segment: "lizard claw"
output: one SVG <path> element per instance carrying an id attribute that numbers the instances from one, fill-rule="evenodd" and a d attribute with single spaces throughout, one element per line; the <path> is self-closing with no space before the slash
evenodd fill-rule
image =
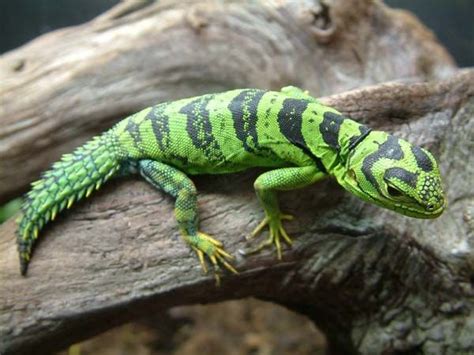
<path id="1" fill-rule="evenodd" d="M 292 220 L 294 217 L 291 215 L 285 214 L 281 214 L 276 217 L 271 217 L 267 216 L 263 219 L 246 239 L 249 240 L 259 235 L 268 224 L 270 234 L 268 238 L 259 244 L 257 247 L 245 250 L 240 250 L 239 252 L 244 255 L 247 255 L 255 253 L 268 246 L 272 244 L 275 244 L 278 259 L 281 260 L 282 258 L 281 245 L 280 238 L 282 238 L 288 245 L 292 246 L 292 241 L 291 239 L 283 227 L 282 220 Z"/>
<path id="2" fill-rule="evenodd" d="M 206 265 L 205 256 L 209 259 L 212 264 L 214 271 L 214 275 L 216 282 L 216 286 L 220 286 L 220 264 L 233 273 L 238 274 L 238 272 L 229 261 L 235 258 L 224 250 L 221 242 L 204 233 L 199 232 L 194 236 L 183 236 L 186 241 L 197 254 L 202 268 L 205 274 L 207 274 L 208 270 Z"/>

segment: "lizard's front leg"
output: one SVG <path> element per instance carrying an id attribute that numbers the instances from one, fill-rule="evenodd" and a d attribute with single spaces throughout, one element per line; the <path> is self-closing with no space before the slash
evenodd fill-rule
<path id="1" fill-rule="evenodd" d="M 265 217 L 259 225 L 258 225 L 247 239 L 254 237 L 261 233 L 267 225 L 269 228 L 269 237 L 254 249 L 244 251 L 244 254 L 254 253 L 271 244 L 275 244 L 277 251 L 278 258 L 281 259 L 281 247 L 280 238 L 283 238 L 290 246 L 292 242 L 290 238 L 283 227 L 282 220 L 287 220 L 292 219 L 292 216 L 281 213 L 278 202 L 276 190 L 291 190 L 309 185 L 326 176 L 314 166 L 307 167 L 292 167 L 273 170 L 262 174 L 255 180 L 254 187 L 257 195 L 265 211 Z"/>
<path id="2" fill-rule="evenodd" d="M 198 231 L 197 196 L 197 192 L 194 184 L 184 173 L 173 167 L 157 161 L 151 160 L 140 160 L 138 163 L 140 173 L 149 183 L 176 198 L 175 207 L 175 216 L 183 238 L 197 254 L 204 271 L 207 272 L 204 256 L 207 256 L 216 269 L 219 263 L 236 274 L 237 272 L 232 265 L 226 260 L 233 258 L 222 248 L 222 243 L 206 234 Z M 219 275 L 215 271 L 216 282 L 219 283 Z"/>

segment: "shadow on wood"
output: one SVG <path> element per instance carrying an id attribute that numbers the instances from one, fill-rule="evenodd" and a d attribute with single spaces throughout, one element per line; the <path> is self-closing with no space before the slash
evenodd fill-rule
<path id="1" fill-rule="evenodd" d="M 472 248 L 469 239 L 473 232 L 474 198 L 470 184 L 474 163 L 472 155 L 474 71 L 464 70 L 447 81 L 412 84 L 385 84 L 322 99 L 346 113 L 360 111 L 372 127 L 386 126 L 398 135 L 430 148 L 439 158 L 450 206 L 440 219 L 430 221 L 411 219 L 368 205 L 345 193 L 329 179 L 310 188 L 281 194 L 283 208 L 299 217 L 288 225 L 288 231 L 296 237 L 294 247 L 285 251 L 283 261 L 278 262 L 272 251 L 236 260 L 240 275 L 225 274 L 221 288 L 215 288 L 213 277 L 202 275 L 197 259 L 179 239 L 172 213 L 172 201 L 150 187 L 145 182 L 129 179 L 110 183 L 93 197 L 61 217 L 44 231 L 26 279 L 19 276 L 13 220 L 0 227 L 0 352 L 7 353 L 36 350 L 39 344 L 44 351 L 55 350 L 118 324 L 146 314 L 182 304 L 205 303 L 251 296 L 283 304 L 312 318 L 326 334 L 332 346 L 344 352 L 379 353 L 419 348 L 426 352 L 439 351 L 453 352 L 474 350 L 472 335 Z M 228 176 L 196 178 L 203 229 L 220 238 L 234 255 L 246 245 L 242 237 L 255 226 L 262 214 L 252 189 L 255 172 Z M 393 112 L 398 103 L 403 103 L 404 115 Z M 364 97 L 376 99 L 379 105 L 365 104 Z"/>
<path id="2" fill-rule="evenodd" d="M 327 5 L 293 1 L 199 2 L 160 2 L 136 7 L 129 1 L 88 24 L 48 34 L 21 48 L 0 57 L 0 119 L 0 199 L 4 201 L 24 190 L 29 182 L 50 163 L 123 116 L 158 101 L 239 87 L 279 88 L 290 83 L 308 89 L 315 96 L 343 93 L 324 97 L 322 101 L 375 128 L 385 129 L 433 151 L 440 161 L 450 207 L 442 217 L 433 221 L 409 219 L 368 205 L 342 191 L 330 179 L 307 189 L 280 194 L 283 208 L 299 217 L 287 226 L 296 243 L 292 249 L 285 250 L 283 261 L 278 262 L 272 251 L 236 260 L 240 275 L 224 275 L 222 286 L 216 289 L 212 276 L 203 276 L 196 258 L 179 239 L 172 213 L 172 201 L 139 180 L 116 180 L 45 229 L 26 278 L 19 276 L 13 220 L 0 226 L 0 354 L 54 351 L 123 322 L 178 305 L 212 302 L 251 296 L 279 303 L 309 316 L 325 332 L 332 348 L 343 353 L 391 353 L 395 352 L 458 353 L 474 351 L 473 326 L 473 265 L 474 197 L 472 193 L 474 119 L 474 71 L 457 71 L 450 57 L 426 29 L 407 13 L 393 11 L 377 1 L 339 0 Z M 242 239 L 263 216 L 251 186 L 257 172 L 229 176 L 196 178 L 203 230 L 218 237 L 234 255 L 247 246 Z M 346 90 L 396 79 L 404 80 L 348 91 Z"/>

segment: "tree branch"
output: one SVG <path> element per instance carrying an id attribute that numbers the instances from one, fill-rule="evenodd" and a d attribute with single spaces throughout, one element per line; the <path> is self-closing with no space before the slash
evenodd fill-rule
<path id="1" fill-rule="evenodd" d="M 452 60 L 427 29 L 407 13 L 391 10 L 378 1 L 366 0 L 336 0 L 330 4 L 307 1 L 209 1 L 126 1 L 92 22 L 47 34 L 18 49 L 0 57 L 0 204 L 25 191 L 29 183 L 58 158 L 127 115 L 158 102 L 234 88 L 250 87 L 277 89 L 290 84 L 302 86 L 318 97 L 364 85 L 402 78 L 441 78 L 452 72 L 455 67 Z"/>
<path id="2" fill-rule="evenodd" d="M 473 250 L 469 238 L 474 234 L 474 198 L 471 185 L 474 172 L 473 142 L 474 128 L 474 70 L 464 70 L 446 81 L 410 84 L 385 84 L 322 98 L 344 112 L 363 117 L 373 127 L 383 126 L 416 143 L 431 147 L 439 159 L 450 207 L 439 219 L 430 221 L 411 219 L 364 203 L 346 193 L 332 181 L 327 180 L 307 189 L 281 193 L 281 208 L 296 215 L 297 219 L 287 224 L 289 233 L 296 238 L 293 248 L 285 250 L 283 260 L 279 262 L 271 249 L 247 258 L 238 257 L 235 262 L 239 275 L 224 274 L 221 288 L 216 288 L 212 276 L 203 276 L 196 258 L 179 239 L 172 211 L 172 201 L 142 181 L 132 179 L 112 181 L 93 197 L 61 217 L 44 231 L 26 278 L 19 276 L 13 220 L 0 227 L 0 354 L 53 351 L 128 320 L 177 305 L 208 302 L 252 296 L 279 303 L 310 316 L 326 334 L 332 347 L 343 353 L 390 353 L 416 350 L 425 353 L 468 353 L 474 351 L 473 286 Z M 223 241 L 227 250 L 234 255 L 247 246 L 242 237 L 255 226 L 262 213 L 251 186 L 257 172 L 197 178 L 202 229 Z"/>

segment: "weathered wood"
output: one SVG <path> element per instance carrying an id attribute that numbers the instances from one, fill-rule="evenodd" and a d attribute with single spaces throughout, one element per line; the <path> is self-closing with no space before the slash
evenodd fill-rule
<path id="1" fill-rule="evenodd" d="M 240 275 L 225 275 L 221 288 L 215 288 L 212 276 L 203 276 L 194 256 L 179 239 L 172 213 L 172 201 L 140 181 L 115 181 L 45 230 L 26 279 L 19 276 L 12 220 L 0 227 L 0 354 L 53 351 L 135 317 L 178 305 L 253 296 L 277 302 L 308 315 L 325 331 L 332 347 L 343 353 L 390 353 L 397 352 L 454 353 L 473 352 L 473 251 L 469 239 L 474 233 L 474 198 L 471 185 L 473 170 L 473 71 L 465 71 L 444 82 L 411 84 L 391 83 L 326 97 L 322 99 L 350 116 L 432 148 L 440 159 L 451 206 L 438 221 L 413 220 L 367 205 L 346 194 L 330 180 L 301 191 L 282 194 L 282 206 L 299 217 L 287 226 L 296 239 L 294 248 L 286 251 L 280 263 L 270 251 L 236 261 Z M 452 59 L 424 27 L 407 13 L 390 10 L 377 1 L 339 0 L 327 2 L 269 0 L 265 1 L 159 1 L 127 1 L 88 24 L 50 33 L 0 58 L 0 202 L 18 194 L 46 165 L 125 115 L 155 102 L 237 87 L 277 88 L 290 84 L 302 86 L 319 96 L 394 79 L 443 79 L 455 71 Z M 221 239 L 233 254 L 246 246 L 241 237 L 255 225 L 262 214 L 251 188 L 256 172 L 230 176 L 197 178 L 203 229 Z"/>
<path id="2" fill-rule="evenodd" d="M 55 350 L 127 320 L 178 305 L 207 302 L 253 296 L 286 305 L 311 317 L 326 334 L 332 347 L 343 353 L 373 354 L 402 352 L 443 353 L 472 353 L 474 349 L 474 332 L 473 250 L 470 241 L 474 232 L 474 196 L 472 192 L 472 177 L 474 173 L 474 119 L 474 70 L 464 70 L 446 81 L 411 84 L 385 84 L 323 98 L 346 114 L 361 117 L 373 127 L 384 127 L 416 143 L 430 147 L 439 159 L 450 207 L 439 219 L 427 221 L 408 218 L 371 206 L 344 192 L 333 182 L 328 180 L 306 189 L 281 194 L 283 209 L 299 217 L 286 225 L 295 238 L 294 248 L 285 250 L 283 261 L 279 262 L 270 250 L 234 261 L 240 275 L 225 274 L 221 287 L 216 289 L 212 276 L 204 276 L 195 257 L 179 239 L 172 213 L 172 201 L 142 181 L 129 179 L 112 182 L 90 199 L 60 218 L 43 233 L 26 278 L 19 276 L 13 220 L 0 227 L 0 353 L 35 353 Z M 224 241 L 226 248 L 234 255 L 247 246 L 241 237 L 256 225 L 262 213 L 252 190 L 252 182 L 258 172 L 235 175 L 197 178 L 202 229 Z"/>
<path id="3" fill-rule="evenodd" d="M 378 1 L 366 0 L 338 0 L 330 2 L 273 0 L 249 1 L 132 1 L 126 2 L 95 20 L 83 25 L 52 32 L 0 57 L 0 204 L 24 191 L 28 184 L 62 154 L 68 152 L 119 119 L 146 106 L 167 100 L 233 88 L 252 87 L 278 89 L 287 84 L 300 85 L 318 97 L 365 85 L 403 78 L 442 78 L 454 70 L 454 62 L 428 31 L 408 13 L 391 10 Z"/>

